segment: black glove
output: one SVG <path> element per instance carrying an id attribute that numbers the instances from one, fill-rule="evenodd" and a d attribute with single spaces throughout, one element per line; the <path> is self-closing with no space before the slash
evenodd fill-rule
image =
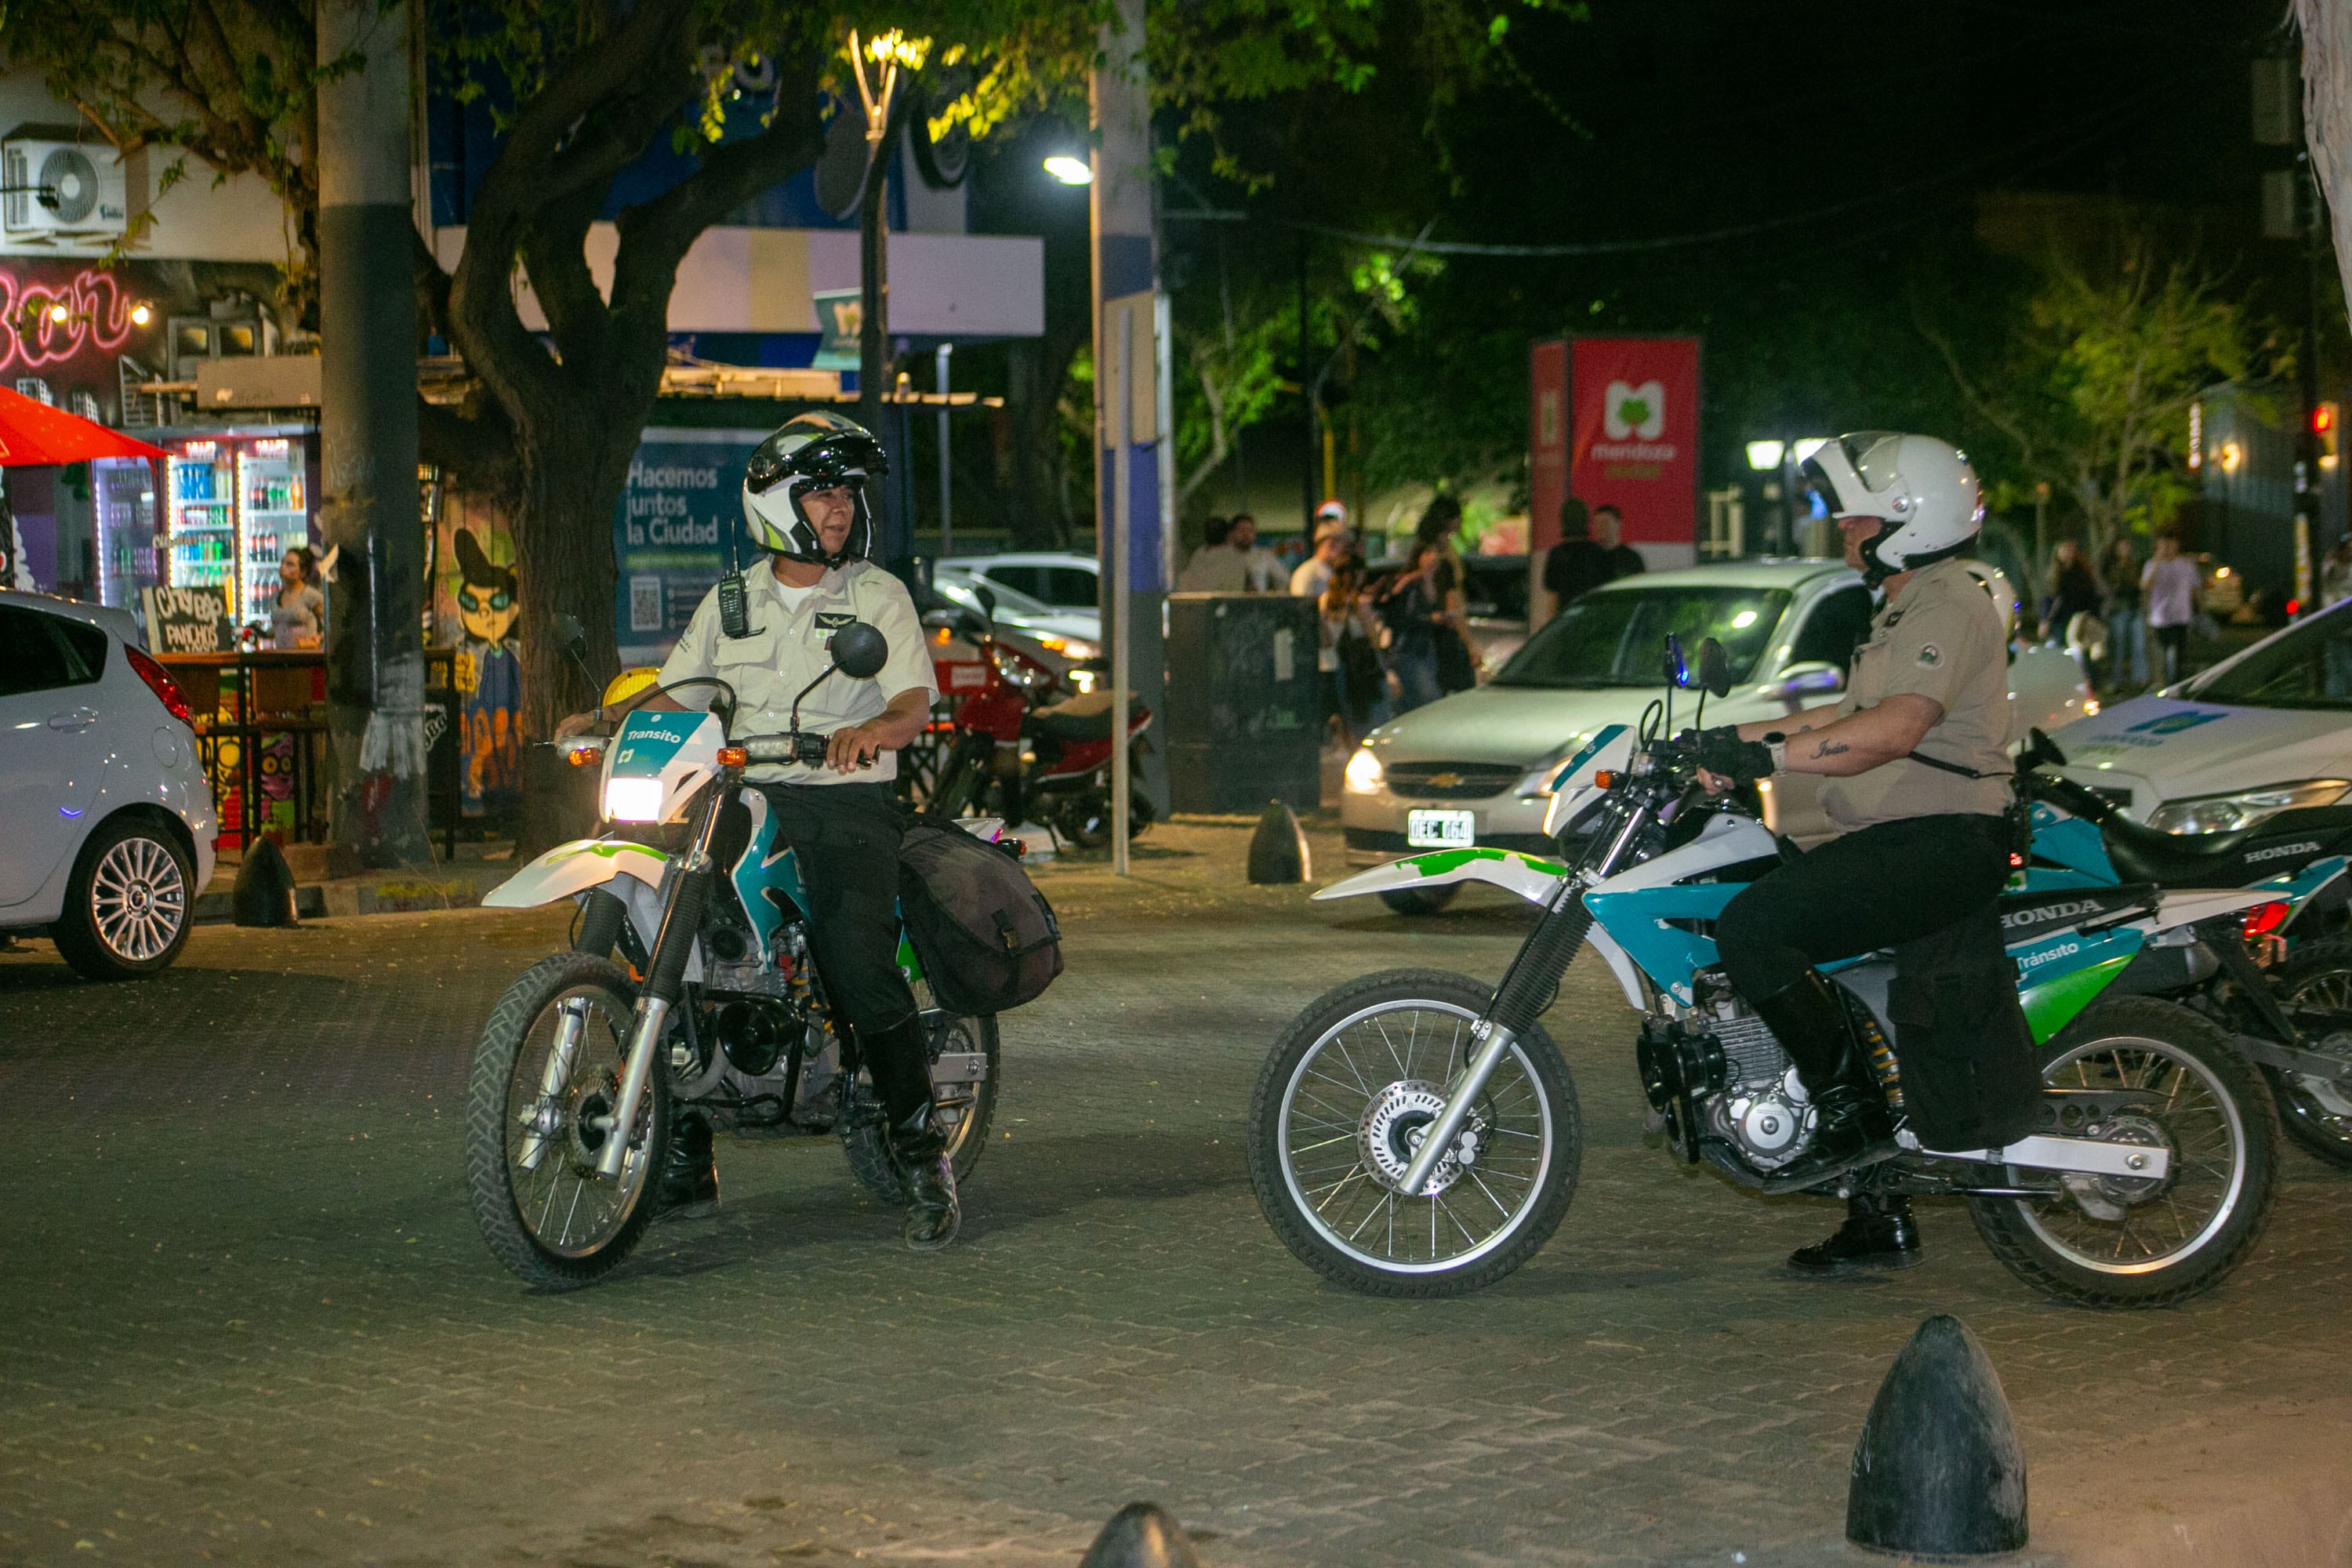
<path id="1" fill-rule="evenodd" d="M 1745 784 L 1770 776 L 1775 770 L 1770 749 L 1764 742 L 1742 740 L 1733 725 L 1702 731 L 1686 731 L 1677 737 L 1685 756 L 1698 768 Z"/>

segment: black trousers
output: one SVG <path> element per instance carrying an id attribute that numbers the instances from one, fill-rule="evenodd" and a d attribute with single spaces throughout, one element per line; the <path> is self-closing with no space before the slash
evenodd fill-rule
<path id="1" fill-rule="evenodd" d="M 1735 990 L 1751 1000 L 1776 995 L 1799 981 L 1810 965 L 1857 955 L 1939 931 L 1990 904 L 2001 891 L 2009 873 L 2006 823 L 1998 816 L 1945 815 L 1874 825 L 1840 837 L 1777 868 L 1734 897 L 1717 921 L 1716 935 L 1723 967 Z"/>
<path id="2" fill-rule="evenodd" d="M 911 989 L 897 964 L 898 858 L 903 830 L 902 809 L 888 785 L 861 783 L 829 785 L 761 784 L 783 838 L 794 851 L 806 899 L 810 942 L 829 1000 L 868 1050 L 917 1012 Z M 893 1067 L 909 1068 L 928 1081 L 928 1063 L 878 1063 L 867 1058 L 878 1086 Z"/>

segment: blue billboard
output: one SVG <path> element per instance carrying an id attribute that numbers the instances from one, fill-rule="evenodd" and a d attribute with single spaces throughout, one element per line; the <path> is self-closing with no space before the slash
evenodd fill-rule
<path id="1" fill-rule="evenodd" d="M 707 593 L 721 576 L 758 558 L 742 527 L 740 489 L 745 464 L 768 431 L 656 428 L 645 431 L 614 516 L 614 548 L 617 569 L 615 630 L 625 665 L 654 664 L 665 658 Z"/>

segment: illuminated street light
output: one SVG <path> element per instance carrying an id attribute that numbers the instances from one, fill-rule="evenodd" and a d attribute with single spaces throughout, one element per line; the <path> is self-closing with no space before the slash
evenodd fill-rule
<path id="1" fill-rule="evenodd" d="M 1083 186 L 1092 184 L 1093 174 L 1089 164 L 1086 161 L 1066 154 L 1055 154 L 1044 160 L 1043 166 L 1045 172 L 1063 184 L 1073 186 Z"/>
<path id="2" fill-rule="evenodd" d="M 1747 443 L 1745 448 L 1747 459 L 1751 469 L 1759 472 L 1768 472 L 1779 468 L 1785 450 L 1784 443 L 1779 440 L 1757 440 Z"/>
<path id="3" fill-rule="evenodd" d="M 1801 465 L 1809 459 L 1822 447 L 1828 444 L 1829 437 L 1807 437 L 1799 439 L 1790 446 L 1790 461 Z"/>

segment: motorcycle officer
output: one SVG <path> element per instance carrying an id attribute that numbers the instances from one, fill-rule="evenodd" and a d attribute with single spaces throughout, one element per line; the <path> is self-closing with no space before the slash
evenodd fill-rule
<path id="1" fill-rule="evenodd" d="M 1805 1157 L 1775 1175 L 1774 1188 L 1795 1191 L 1893 1153 L 1894 1122 L 1871 1063 L 1836 989 L 1814 966 L 1939 932 L 1992 903 L 2008 879 L 2007 645 L 2000 610 L 1958 557 L 1979 536 L 1982 515 L 1979 481 L 1963 453 L 1924 435 L 1861 432 L 1824 444 L 1803 468 L 1842 529 L 1845 561 L 1885 595 L 1840 701 L 1788 717 L 1706 731 L 1697 737 L 1702 775 L 1711 791 L 1783 771 L 1826 776 L 1821 802 L 1843 835 L 1759 879 L 1727 905 L 1716 931 L 1725 974 L 1783 1045 L 1818 1112 L 1814 1140 Z M 1857 1191 L 1838 1233 L 1791 1256 L 1792 1268 L 1812 1275 L 1910 1267 L 1922 1259 L 1919 1234 L 1906 1196 Z"/>
<path id="2" fill-rule="evenodd" d="M 733 729 L 745 734 L 790 729 L 794 699 L 828 667 L 831 633 L 856 619 L 874 626 L 888 640 L 888 659 L 877 677 L 858 680 L 836 672 L 799 700 L 800 728 L 830 735 L 824 765 L 766 764 L 749 770 L 796 857 L 808 902 L 809 934 L 838 1030 L 854 1040 L 887 1120 L 887 1145 L 908 1194 L 903 1237 L 916 1251 L 945 1248 L 960 1229 L 960 1206 L 942 1131 L 934 1123 L 928 1047 L 913 994 L 898 964 L 897 868 L 903 823 L 892 789 L 897 753 L 923 730 L 936 695 L 925 634 L 907 587 L 870 560 L 874 530 L 864 486 L 887 470 L 884 452 L 869 432 L 840 416 L 823 411 L 795 416 L 766 438 L 748 461 L 740 499 L 750 535 L 768 559 L 707 595 L 659 673 L 662 686 L 701 677 L 726 680 L 737 695 Z M 675 1145 L 662 1195 L 672 1204 L 714 1201 L 718 1191 L 707 1123 L 695 1120 Z M 621 714 L 603 710 L 566 722 L 568 727 Z"/>

